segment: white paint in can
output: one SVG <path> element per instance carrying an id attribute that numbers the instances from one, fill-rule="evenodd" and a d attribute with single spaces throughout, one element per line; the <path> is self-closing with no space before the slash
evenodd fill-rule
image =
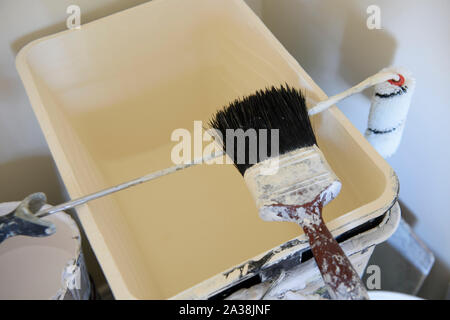
<path id="1" fill-rule="evenodd" d="M 89 299 L 90 287 L 81 250 L 80 232 L 74 220 L 64 212 L 60 212 L 46 218 L 54 223 L 56 227 L 56 231 L 53 235 L 46 237 L 15 236 L 7 239 L 0 245 L 0 299 L 68 299 Z M 16 208 L 20 202 L 0 203 L 0 215 L 7 214 Z"/>

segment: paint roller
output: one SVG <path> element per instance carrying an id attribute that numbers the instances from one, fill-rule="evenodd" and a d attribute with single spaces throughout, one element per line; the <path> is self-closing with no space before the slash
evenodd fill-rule
<path id="1" fill-rule="evenodd" d="M 314 115 L 323 111 L 340 101 L 354 94 L 362 91 L 370 87 L 374 86 L 374 92 L 372 96 L 367 129 L 365 133 L 365 137 L 378 152 L 385 158 L 392 156 L 398 148 L 401 141 L 402 136 L 413 93 L 415 88 L 415 80 L 407 69 L 391 67 L 384 69 L 355 86 L 318 104 L 309 110 L 309 115 Z"/>
<path id="2" fill-rule="evenodd" d="M 390 68 L 388 69 L 383 69 L 382 72 L 390 72 L 398 74 L 398 80 L 389 80 L 377 84 L 372 97 L 367 129 L 365 133 L 365 137 L 380 154 L 385 158 L 392 156 L 398 148 L 403 134 L 407 116 L 411 102 L 412 95 L 415 88 L 415 80 L 407 70 Z"/>

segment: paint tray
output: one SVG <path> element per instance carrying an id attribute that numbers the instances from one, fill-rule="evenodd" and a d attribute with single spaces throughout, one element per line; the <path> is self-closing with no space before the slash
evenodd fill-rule
<path id="1" fill-rule="evenodd" d="M 90 193 L 171 165 L 171 151 L 176 142 L 171 141 L 171 133 L 178 128 L 193 130 L 193 120 L 206 122 L 214 112 L 236 98 L 269 86 L 287 83 L 304 91 L 309 101 L 319 101 L 327 97 L 242 0 L 156 0 L 84 25 L 79 30 L 69 30 L 32 42 L 22 49 L 17 57 L 17 67 L 36 115 L 68 192 L 74 198 Z M 206 297 L 240 279 L 236 274 L 225 276 L 227 271 L 293 239 L 305 240 L 300 227 L 290 223 L 263 222 L 259 217 L 252 198 L 237 170 L 231 165 L 200 165 L 82 206 L 77 209 L 80 220 L 116 298 L 171 298 L 182 292 L 202 288 L 200 297 Z M 334 170 L 344 183 L 341 194 L 324 209 L 324 218 L 335 236 L 342 234 L 386 212 L 397 198 L 397 181 L 392 170 L 337 108 L 333 108 L 312 118 L 319 145 Z M 285 245 L 269 263 L 274 263 L 292 253 L 296 249 Z"/>

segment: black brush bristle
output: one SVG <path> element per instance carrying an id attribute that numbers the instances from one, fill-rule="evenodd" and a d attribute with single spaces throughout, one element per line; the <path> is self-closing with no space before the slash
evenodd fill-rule
<path id="1" fill-rule="evenodd" d="M 267 157 L 261 156 L 259 150 L 262 146 L 260 144 L 260 136 L 256 134 L 257 140 L 257 161 L 250 161 L 249 152 L 249 140 L 245 142 L 245 163 L 238 163 L 237 158 L 237 143 L 235 138 L 234 144 L 234 148 L 227 148 L 226 129 L 241 129 L 245 131 L 252 129 L 258 130 L 265 129 L 270 133 L 270 129 L 278 129 L 279 137 L 279 155 L 298 149 L 311 146 L 317 143 L 309 118 L 304 97 L 301 92 L 286 85 L 279 88 L 272 87 L 271 89 L 261 90 L 250 96 L 236 100 L 222 110 L 218 111 L 210 122 L 210 127 L 219 131 L 223 137 L 223 143 L 224 151 L 230 156 L 240 173 L 244 175 L 245 171 L 253 165 L 266 159 L 272 157 L 271 146 L 271 135 L 267 137 Z"/>

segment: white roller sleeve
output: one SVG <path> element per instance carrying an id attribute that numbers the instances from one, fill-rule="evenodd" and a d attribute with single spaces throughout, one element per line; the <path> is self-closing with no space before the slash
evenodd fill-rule
<path id="1" fill-rule="evenodd" d="M 411 101 L 411 99 L 415 86 L 415 81 L 407 70 L 399 68 L 386 68 L 380 72 L 393 72 L 400 75 L 400 79 L 397 81 L 392 80 L 383 82 L 376 85 L 371 102 L 371 107 L 368 122 L 368 127 L 365 134 L 366 138 L 379 153 L 385 158 L 389 157 L 395 153 L 400 143 L 407 116 Z"/>

